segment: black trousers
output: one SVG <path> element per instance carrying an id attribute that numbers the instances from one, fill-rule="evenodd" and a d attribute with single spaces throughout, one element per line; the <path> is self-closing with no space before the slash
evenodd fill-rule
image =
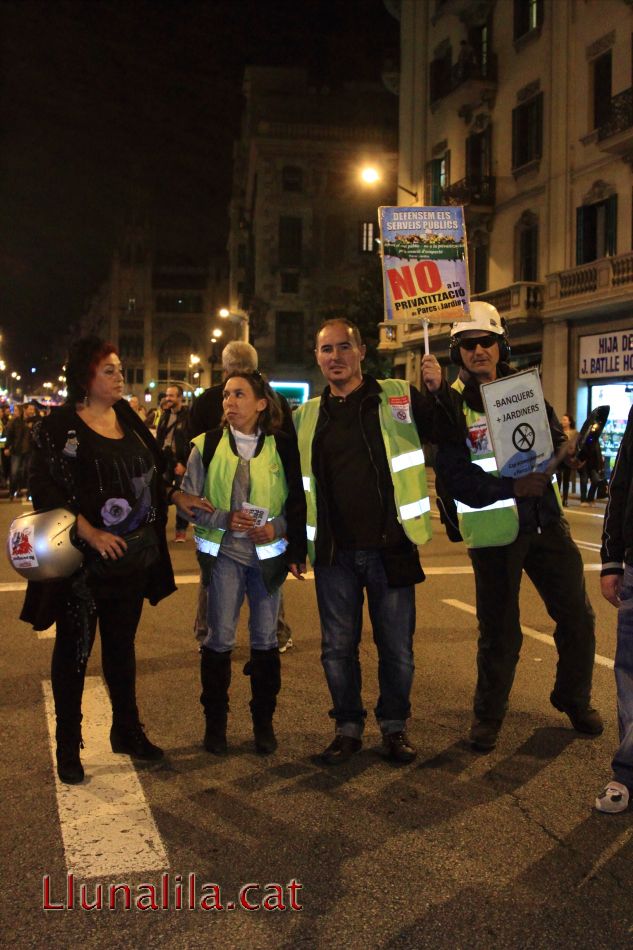
<path id="1" fill-rule="evenodd" d="M 146 576 L 145 570 L 114 582 L 92 582 L 90 586 L 96 603 L 97 612 L 91 633 L 91 649 L 96 633 L 97 619 L 101 636 L 102 666 L 112 705 L 114 723 L 123 727 L 139 722 L 136 701 L 136 678 L 135 637 L 142 610 Z M 51 675 L 58 729 L 76 733 L 81 723 L 81 708 L 86 666 L 78 667 L 76 636 L 65 609 L 58 617 L 56 623 L 56 638 L 53 651 Z"/>
<path id="2" fill-rule="evenodd" d="M 555 622 L 554 638 L 558 653 L 557 673 L 553 692 L 559 704 L 584 708 L 589 704 L 595 652 L 595 616 L 586 593 L 582 557 L 571 537 L 567 522 L 562 519 L 539 532 L 521 535 L 512 544 L 501 547 L 473 549 L 469 551 L 475 574 L 479 634 L 477 660 L 478 676 L 474 700 L 474 713 L 477 718 L 502 720 L 505 714 L 522 643 L 519 604 L 519 592 L 523 570 L 528 575 L 542 599 L 550 616 Z"/>

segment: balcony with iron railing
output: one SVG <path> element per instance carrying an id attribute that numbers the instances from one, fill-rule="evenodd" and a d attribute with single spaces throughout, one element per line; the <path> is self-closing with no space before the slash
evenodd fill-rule
<path id="1" fill-rule="evenodd" d="M 626 300 L 630 300 L 633 287 L 633 250 L 613 257 L 601 258 L 595 261 L 548 275 L 545 304 L 545 315 L 555 314 L 560 311 L 585 308 L 589 302 L 595 311 L 611 309 Z"/>
<path id="2" fill-rule="evenodd" d="M 431 63 L 430 72 L 430 100 L 432 107 L 459 89 L 464 99 L 481 101 L 487 99 L 496 92 L 498 84 L 497 75 L 497 54 L 489 54 L 483 63 L 474 60 L 459 60 L 450 66 L 442 60 L 435 60 Z"/>
<path id="3" fill-rule="evenodd" d="M 611 98 L 608 117 L 599 128 L 597 139 L 601 149 L 612 154 L 620 155 L 629 152 L 633 147 L 633 86 Z"/>
<path id="4" fill-rule="evenodd" d="M 450 205 L 472 206 L 474 209 L 491 211 L 494 207 L 496 195 L 496 176 L 469 176 L 449 185 L 443 192 L 444 203 Z"/>

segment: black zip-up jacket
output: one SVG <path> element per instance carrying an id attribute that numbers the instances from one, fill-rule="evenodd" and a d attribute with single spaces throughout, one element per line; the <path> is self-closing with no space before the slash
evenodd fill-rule
<path id="1" fill-rule="evenodd" d="M 450 392 L 459 431 L 459 438 L 440 443 L 436 458 L 436 491 L 441 518 L 451 541 L 462 540 L 458 529 L 455 499 L 473 508 L 482 508 L 501 500 L 515 497 L 513 479 L 489 474 L 472 462 L 466 441 L 468 434 L 463 408 L 464 402 L 476 411 L 484 412 L 478 386 L 467 386 L 462 394 L 451 387 Z M 562 513 L 552 486 L 548 486 L 542 498 L 516 498 L 520 533 L 533 533 L 545 526 L 561 519 Z M 546 406 L 554 450 L 567 440 L 562 427 L 551 405 L 546 400 Z M 515 371 L 505 364 L 498 364 L 498 377 L 512 375 Z"/>
<path id="2" fill-rule="evenodd" d="M 189 409 L 183 405 L 176 415 L 175 421 L 170 424 L 172 416 L 171 411 L 166 411 L 161 414 L 156 431 L 156 442 L 166 458 L 169 475 L 173 475 L 172 469 L 177 462 L 186 466 L 190 448 L 190 416 Z M 164 444 L 167 436 L 171 428 L 173 428 L 173 439 L 170 449 L 166 452 Z"/>
<path id="3" fill-rule="evenodd" d="M 397 519 L 393 485 L 380 426 L 379 408 L 382 391 L 375 378 L 365 375 L 365 394 L 359 405 L 359 424 L 376 476 L 379 494 L 383 501 L 382 510 L 376 514 L 382 519 L 384 545 L 380 551 L 390 587 L 407 586 L 424 580 L 417 547 L 409 540 Z M 315 547 L 317 564 L 333 565 L 336 549 L 327 500 L 328 496 L 320 451 L 320 441 L 331 420 L 327 407 L 330 390 L 328 385 L 323 392 L 312 448 L 312 465 L 317 487 L 317 529 Z M 423 395 L 411 385 L 411 411 L 421 442 L 437 442 L 440 437 L 450 438 L 454 425 L 445 406 L 436 398 Z M 447 399 L 448 388 L 445 382 L 439 395 Z M 358 485 L 350 485 L 350 492 L 358 490 Z"/>
<path id="4" fill-rule="evenodd" d="M 633 565 L 633 407 L 629 414 L 627 425 L 618 453 L 609 486 L 609 495 L 606 507 L 601 549 L 602 575 L 613 574 L 623 574 L 623 564 Z"/>

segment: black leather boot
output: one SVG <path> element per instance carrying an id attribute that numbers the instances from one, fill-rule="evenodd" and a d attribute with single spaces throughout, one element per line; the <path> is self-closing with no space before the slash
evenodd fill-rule
<path id="1" fill-rule="evenodd" d="M 201 676 L 202 692 L 199 700 L 203 706 L 206 724 L 203 744 L 206 751 L 219 756 L 227 752 L 227 721 L 229 705 L 228 691 L 231 679 L 231 651 L 217 652 L 201 647 Z"/>
<path id="2" fill-rule="evenodd" d="M 164 754 L 163 750 L 150 741 L 143 730 L 143 724 L 137 720 L 124 722 L 116 721 L 112 725 L 110 736 L 111 748 L 114 753 L 126 754 L 139 759 L 156 761 L 163 758 Z"/>
<path id="3" fill-rule="evenodd" d="M 70 726 L 58 724 L 56 730 L 56 752 L 57 770 L 60 781 L 66 784 L 80 784 L 84 779 L 84 771 L 80 757 L 80 750 L 83 746 L 80 724 Z"/>
<path id="4" fill-rule="evenodd" d="M 269 754 L 275 751 L 278 745 L 273 726 L 273 716 L 276 706 L 276 700 L 281 684 L 279 650 L 276 648 L 268 651 L 251 650 L 251 658 L 244 668 L 244 674 L 250 676 L 252 698 L 250 702 L 256 750 L 263 754 Z"/>

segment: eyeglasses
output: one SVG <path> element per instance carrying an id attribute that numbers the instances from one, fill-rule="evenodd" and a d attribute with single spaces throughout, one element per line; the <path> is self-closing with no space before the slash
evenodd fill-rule
<path id="1" fill-rule="evenodd" d="M 484 336 L 469 338 L 459 338 L 459 347 L 469 351 L 474 351 L 479 346 L 485 349 L 489 349 L 494 345 L 499 343 L 499 336 L 491 333 Z"/>

